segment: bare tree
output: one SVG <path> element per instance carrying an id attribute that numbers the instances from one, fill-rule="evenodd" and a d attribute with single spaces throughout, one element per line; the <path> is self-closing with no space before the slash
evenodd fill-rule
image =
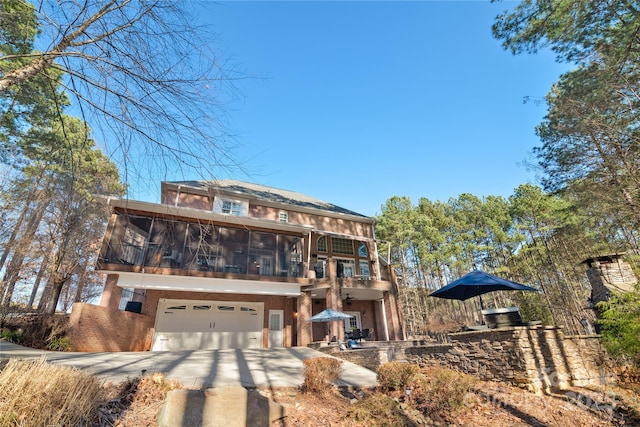
<path id="1" fill-rule="evenodd" d="M 64 0 L 36 2 L 29 10 L 35 17 L 34 21 L 39 31 L 34 44 L 41 51 L 21 52 L 0 56 L 0 97 L 9 92 L 12 87 L 51 75 L 51 69 L 63 74 L 63 88 L 84 119 L 97 132 L 102 134 L 103 148 L 109 157 L 130 173 L 136 171 L 162 170 L 184 168 L 194 171 L 201 169 L 209 173 L 216 168 L 240 168 L 239 164 L 233 160 L 233 144 L 225 118 L 224 104 L 234 92 L 232 82 L 238 77 L 223 58 L 213 52 L 206 28 L 198 26 L 192 7 L 198 7 L 197 3 L 154 0 L 136 0 L 88 1 Z M 5 22 L 12 10 L 7 6 L 0 12 Z"/>

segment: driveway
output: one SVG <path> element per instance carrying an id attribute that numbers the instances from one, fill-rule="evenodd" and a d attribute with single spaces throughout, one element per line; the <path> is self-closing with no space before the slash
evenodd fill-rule
<path id="1" fill-rule="evenodd" d="M 116 383 L 147 373 L 161 372 L 169 379 L 177 381 L 186 387 L 200 388 L 225 386 L 260 387 L 276 388 L 283 387 L 299 387 L 304 381 L 302 361 L 309 358 L 328 357 L 324 353 L 305 347 L 300 347 L 269 349 L 244 349 L 159 352 L 127 352 L 93 353 L 54 352 L 27 348 L 0 340 L 0 359 L 20 358 L 24 359 L 45 357 L 49 362 L 67 365 L 88 371 L 110 382 Z M 342 386 L 365 387 L 376 387 L 376 373 L 370 370 L 347 361 L 343 361 L 343 371 L 338 384 Z"/>

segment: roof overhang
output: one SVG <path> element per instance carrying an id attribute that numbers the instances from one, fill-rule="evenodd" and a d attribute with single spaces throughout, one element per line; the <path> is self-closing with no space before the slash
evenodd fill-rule
<path id="1" fill-rule="evenodd" d="M 282 296 L 295 297 L 299 296 L 301 285 L 296 283 L 282 282 L 257 281 L 238 279 L 212 278 L 203 278 L 199 277 L 120 272 L 117 286 L 125 288 L 191 292 L 226 293 Z M 113 274 L 113 271 L 100 271 L 104 273 Z"/>
<path id="2" fill-rule="evenodd" d="M 350 215 L 346 213 L 334 212 L 324 209 L 319 209 L 275 202 L 254 196 L 227 190 L 218 187 L 204 188 L 183 183 L 163 182 L 161 183 L 163 193 L 167 190 L 179 191 L 183 188 L 189 188 L 189 192 L 204 195 L 216 194 L 232 196 L 252 201 L 259 201 L 260 206 L 261 205 L 285 210 L 324 216 L 329 217 L 360 222 L 368 224 L 374 224 L 376 220 L 370 217 L 354 215 Z"/>
<path id="3" fill-rule="evenodd" d="M 242 226 L 290 232 L 301 234 L 307 234 L 313 230 L 313 226 L 307 225 L 293 224 L 270 220 L 222 214 L 200 209 L 189 208 L 134 200 L 108 197 L 97 197 L 97 199 L 112 207 L 117 208 L 142 212 L 146 212 L 158 215 L 180 217 L 196 220 L 205 221 L 211 221 L 235 225 L 242 227 Z"/>
<path id="4" fill-rule="evenodd" d="M 363 236 L 354 235 L 350 234 L 342 233 L 332 232 L 316 229 L 314 229 L 313 232 L 315 234 L 322 235 L 326 235 L 326 236 L 339 238 L 351 240 L 363 241 L 370 242 L 387 243 L 386 241 Z"/>

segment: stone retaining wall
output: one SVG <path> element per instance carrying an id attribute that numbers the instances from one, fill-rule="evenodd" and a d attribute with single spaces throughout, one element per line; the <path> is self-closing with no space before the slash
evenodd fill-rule
<path id="1" fill-rule="evenodd" d="M 611 366 L 606 352 L 600 344 L 598 335 L 565 337 L 559 327 L 536 327 L 517 327 L 450 334 L 451 343 L 445 344 L 412 347 L 405 349 L 405 356 L 408 361 L 422 365 L 440 365 L 478 376 L 485 380 L 505 381 L 528 388 L 536 392 L 548 392 L 554 389 L 564 389 L 571 386 L 590 386 L 607 384 L 615 381 L 613 374 L 605 366 Z"/>
<path id="2" fill-rule="evenodd" d="M 338 358 L 360 365 L 374 371 L 382 364 L 392 361 L 406 361 L 405 356 L 405 349 L 410 347 L 427 345 L 429 342 L 421 340 L 416 341 L 368 341 L 360 343 L 363 348 L 340 350 L 338 343 L 315 342 L 307 345 L 314 349 Z"/>

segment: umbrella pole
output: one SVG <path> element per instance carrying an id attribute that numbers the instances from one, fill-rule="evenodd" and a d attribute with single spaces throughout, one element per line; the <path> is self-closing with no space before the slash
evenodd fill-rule
<path id="1" fill-rule="evenodd" d="M 482 297 L 483 296 L 479 295 L 479 298 L 481 310 L 484 310 L 484 306 Z"/>

